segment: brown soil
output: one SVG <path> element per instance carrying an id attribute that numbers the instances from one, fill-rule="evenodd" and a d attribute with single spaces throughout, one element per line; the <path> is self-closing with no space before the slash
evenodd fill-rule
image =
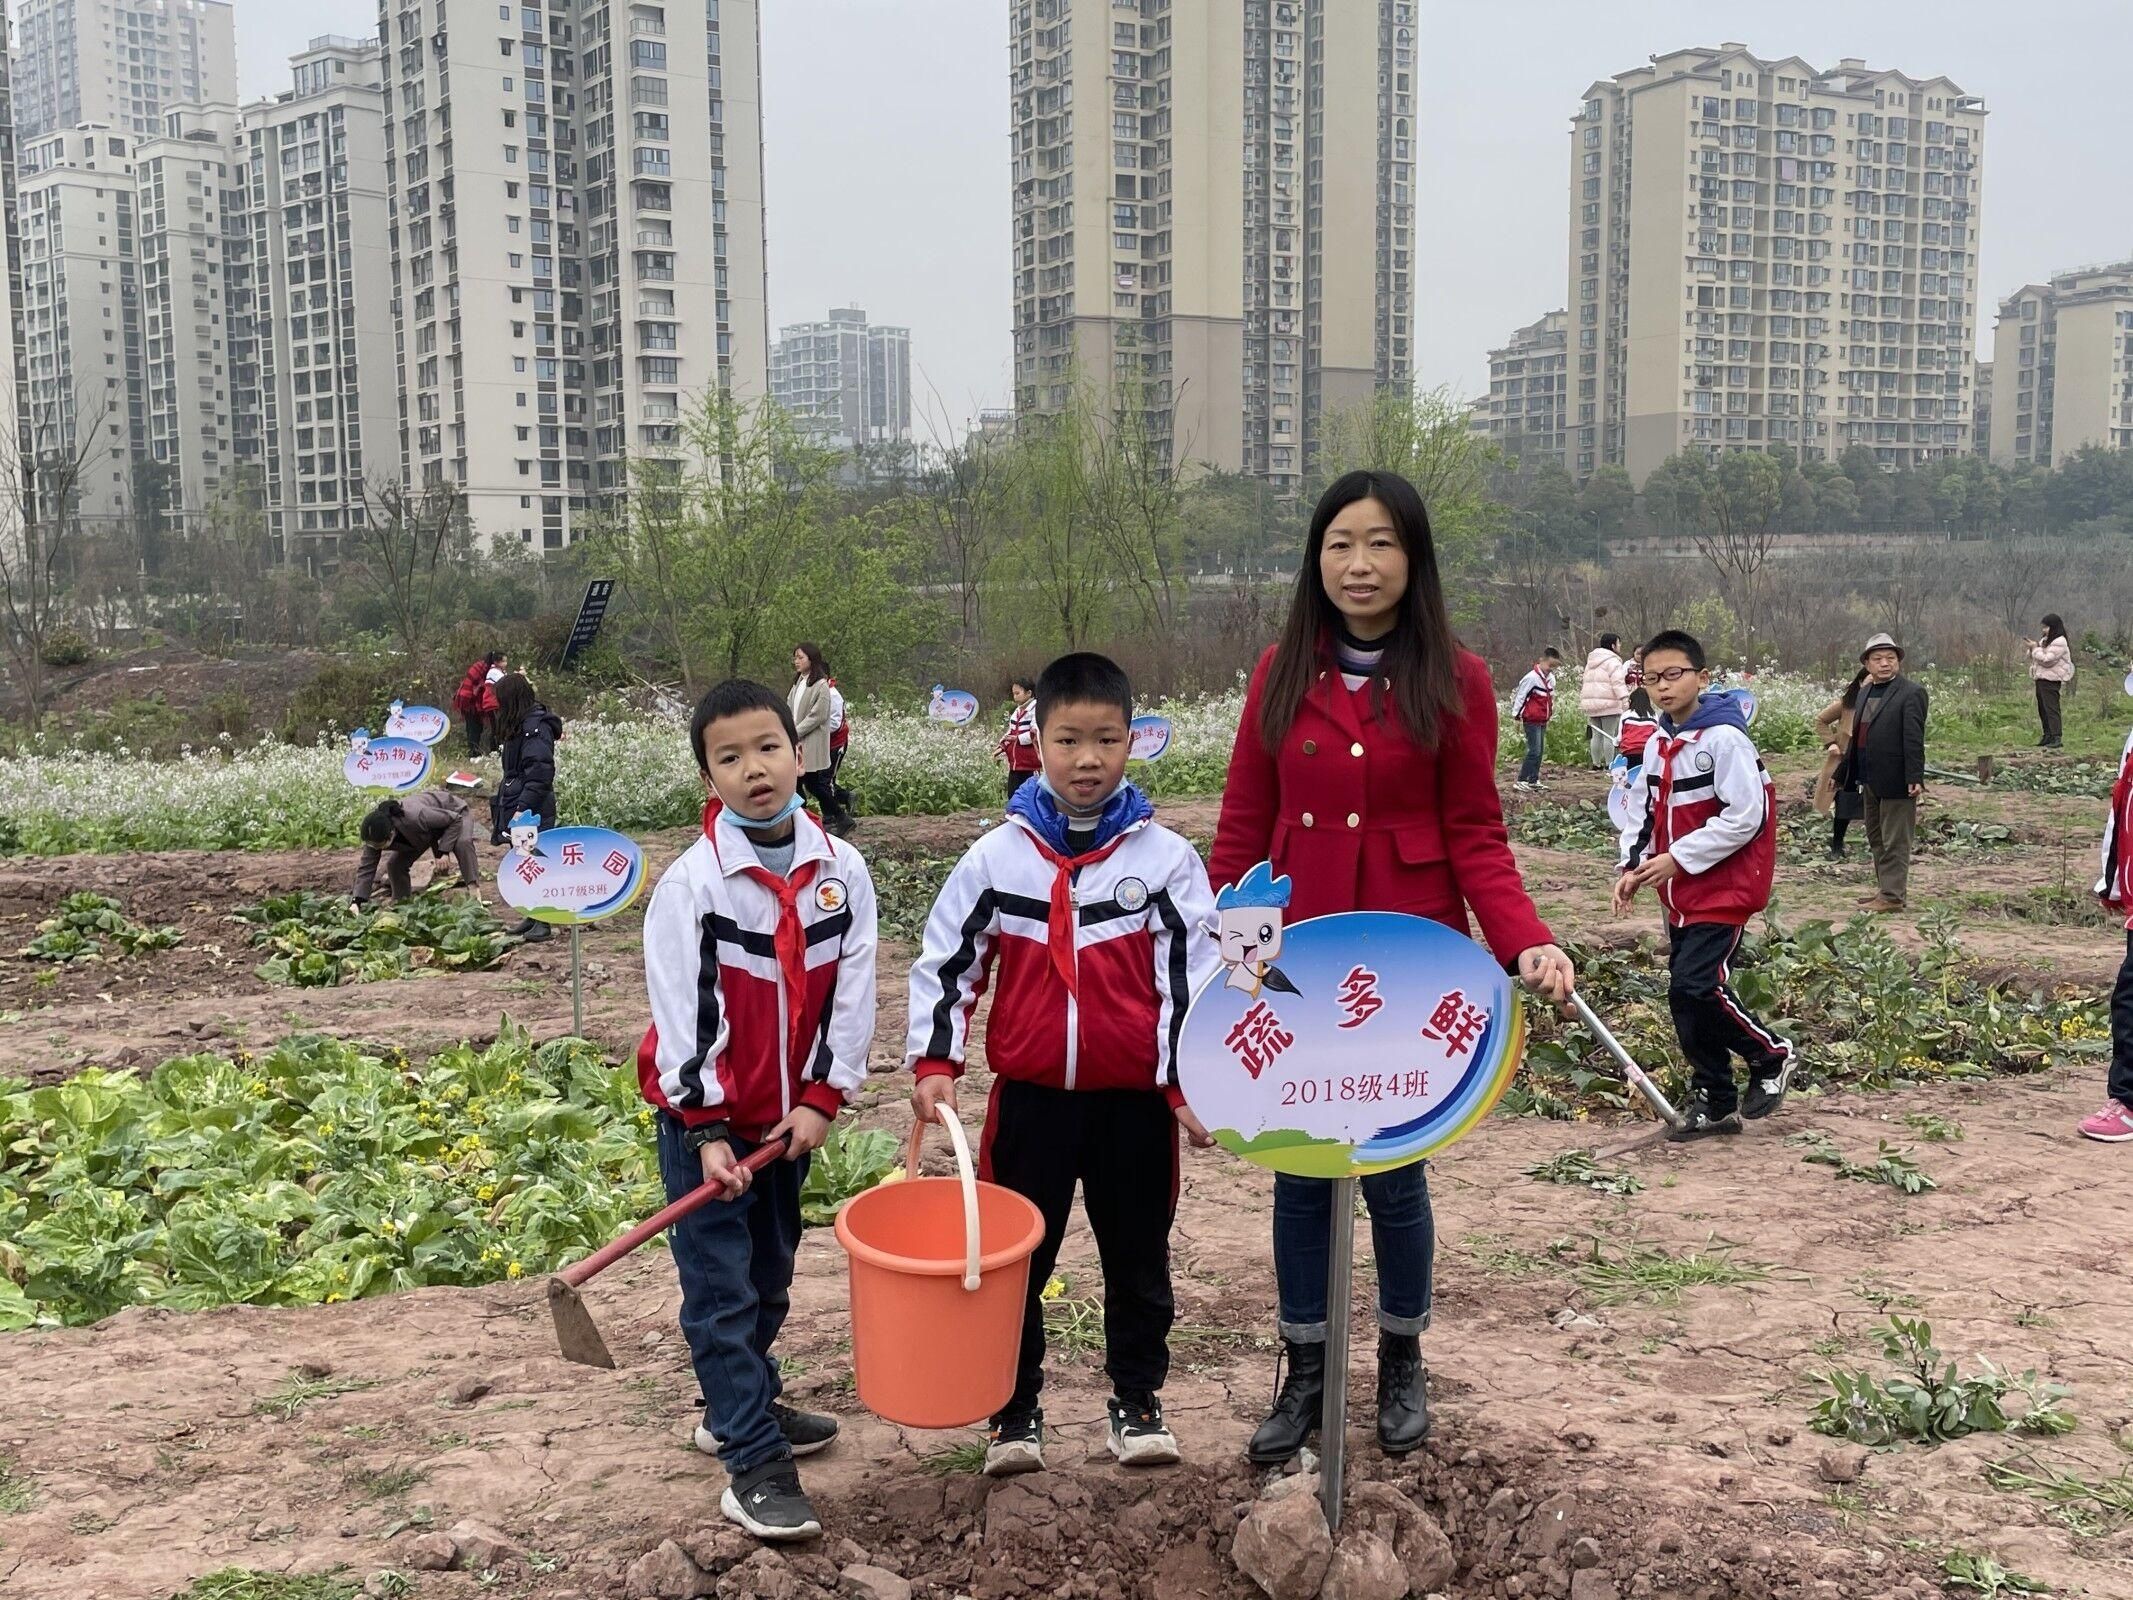
<path id="1" fill-rule="evenodd" d="M 1983 1550 L 2062 1591 L 2133 1598 L 2133 1534 L 2101 1515 L 2079 1535 L 2037 1501 L 1991 1487 L 1983 1467 L 2019 1454 L 2098 1481 L 2122 1473 L 2133 1402 L 2123 1338 L 2132 1303 L 2116 1206 L 2126 1158 L 2071 1131 L 2100 1094 L 2091 1074 L 2051 1073 L 1948 1090 L 1796 1098 L 1782 1117 L 1721 1145 L 1645 1148 L 1622 1159 L 1644 1190 L 1622 1199 L 1531 1180 L 1525 1168 L 1602 1134 L 1591 1127 L 1500 1119 L 1436 1164 L 1437 1312 L 1426 1343 L 1438 1431 L 1423 1455 L 1390 1463 L 1370 1443 L 1369 1253 L 1359 1252 L 1352 1471 L 1395 1482 L 1436 1509 L 1462 1561 L 1452 1596 L 1883 1596 L 1928 1593 L 1950 1547 Z M 504 1563 L 496 1591 L 558 1597 L 621 1594 L 623 1569 L 668 1536 L 720 1567 L 746 1552 L 718 1529 L 719 1467 L 688 1444 L 697 1413 L 669 1263 L 647 1251 L 586 1291 L 620 1367 L 604 1373 L 560 1361 L 535 1283 L 410 1293 L 343 1306 L 128 1312 L 94 1328 L 8 1336 L 0 1372 L 0 1450 L 31 1489 L 29 1509 L 0 1517 L 0 1589 L 26 1597 L 160 1597 L 223 1565 L 294 1571 L 403 1569 L 418 1532 L 473 1518 L 538 1553 Z M 1101 1357 L 1054 1346 L 1051 1473 L 1010 1490 L 924 1469 L 927 1456 L 972 1436 L 915 1435 L 859 1411 L 850 1389 L 844 1259 L 826 1230 L 806 1240 L 785 1347 L 798 1397 L 842 1417 L 845 1437 L 803 1468 L 831 1537 L 790 1574 L 834 1589 L 834 1566 L 865 1557 L 913 1579 L 921 1596 L 1236 1597 L 1251 1592 L 1226 1561 L 1237 1509 L 1257 1490 L 1240 1452 L 1273 1387 L 1269 1177 L 1213 1151 L 1189 1158 L 1175 1237 L 1179 1330 L 1166 1400 L 1189 1464 L 1130 1479 L 1104 1453 Z M 494 973 L 302 992 L 265 986 L 228 913 L 271 888 L 339 883 L 346 853 L 13 860 L 0 869 L 0 946 L 18 949 L 40 909 L 77 886 L 117 893 L 143 920 L 180 922 L 188 944 L 45 992 L 7 963 L 8 1065 L 57 1078 L 88 1062 L 146 1065 L 184 1050 L 310 1027 L 420 1049 L 492 1032 L 505 1010 L 545 1035 L 569 1028 L 568 944 L 518 949 Z M 1939 1345 L 1971 1371 L 1983 1360 L 2069 1384 L 2080 1427 L 2062 1439 L 1983 1438 L 1874 1455 L 1856 1483 L 1825 1482 L 1812 1375 L 1833 1365 L 1885 1371 L 1869 1330 L 1890 1312 L 1928 1317 Z M 1764 1276 L 1663 1301 L 1601 1302 L 1580 1279 L 1592 1251 L 1704 1249 L 1715 1238 Z M 2043 928 L 1972 918 L 1965 939 L 2024 972 L 2093 981 L 2115 968 L 2123 937 L 2111 924 Z M 1805 1164 L 1785 1136 L 1821 1130 L 1852 1156 L 1918 1138 L 1903 1117 L 1929 1111 L 1961 1122 L 1963 1141 L 1915 1148 L 1939 1189 L 1909 1198 Z M 636 921 L 626 917 L 586 936 L 588 1032 L 620 1050 L 643 1025 Z M 1527 875 L 1555 926 L 1584 938 L 1651 927 L 1650 912 L 1610 923 L 1603 862 L 1572 852 L 1527 851 Z M 2052 886 L 2059 866 L 2028 851 L 1918 867 L 1913 906 L 1994 885 L 2015 894 Z M 942 853 L 971 835 L 972 819 L 868 823 L 859 843 L 881 853 Z M 907 947 L 886 950 L 874 1066 L 888 1073 L 900 1057 Z M 1786 916 L 1846 914 L 1866 875 L 1853 864 L 1843 877 L 1786 879 Z M 262 1409 L 304 1361 L 357 1388 L 309 1400 L 286 1418 Z M 1073 1299 L 1101 1295 L 1092 1242 L 1078 1218 L 1061 1261 Z M 902 1132 L 907 1083 L 887 1076 L 867 1095 L 866 1120 Z M 420 1573 L 420 1596 L 476 1595 L 478 1574 Z M 1171 821 L 1204 838 L 1216 812 L 1208 803 L 1167 808 Z M 649 842 L 655 871 L 687 838 L 669 834 Z M 492 1386 L 468 1405 L 450 1397 L 467 1378 Z M 1600 790 L 1581 777 L 1542 800 Z"/>
<path id="2" fill-rule="evenodd" d="M 106 710 L 116 703 L 158 695 L 171 706 L 203 706 L 225 696 L 242 696 L 257 727 L 271 727 L 286 711 L 295 693 L 313 678 L 330 657 L 308 650 L 243 647 L 226 656 L 206 655 L 180 644 L 133 651 L 74 667 L 48 669 L 46 710 L 63 722 L 80 713 Z M 21 706 L 12 700 L 0 700 L 18 714 Z"/>

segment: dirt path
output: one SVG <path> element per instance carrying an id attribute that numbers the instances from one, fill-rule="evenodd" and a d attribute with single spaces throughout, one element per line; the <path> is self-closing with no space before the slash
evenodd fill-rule
<path id="1" fill-rule="evenodd" d="M 1987 1464 L 2014 1458 L 2126 1490 L 2133 1392 L 2123 1333 L 2133 1309 L 2120 1222 L 2125 1156 L 2072 1136 L 2098 1089 L 2089 1071 L 1884 1095 L 1804 1097 L 1739 1141 L 1625 1157 L 1643 1190 L 1622 1199 L 1534 1180 L 1526 1168 L 1600 1135 L 1593 1126 L 1497 1119 L 1435 1166 L 1437 1319 L 1425 1342 L 1438 1430 L 1427 1453 L 1396 1465 L 1370 1445 L 1369 1250 L 1359 1265 L 1355 1472 L 1392 1479 L 1436 1506 L 1463 1562 L 1453 1597 L 1588 1594 L 1872 1600 L 1928 1592 L 1949 1548 L 1983 1550 L 2066 1593 L 2133 1598 L 2133 1532 L 2099 1506 L 2066 1514 L 1986 1481 Z M 648 1252 L 588 1291 L 620 1369 L 582 1370 L 557 1358 L 537 1284 L 420 1291 L 346 1306 L 126 1312 L 95 1328 L 7 1336 L 0 1372 L 0 1450 L 27 1488 L 28 1508 L 0 1518 L 0 1591 L 26 1597 L 162 1597 L 222 1565 L 364 1576 L 407 1565 L 417 1535 L 473 1518 L 519 1544 L 492 1587 L 553 1598 L 620 1595 L 626 1566 L 668 1536 L 720 1565 L 742 1552 L 716 1522 L 720 1469 L 688 1445 L 696 1414 L 669 1262 Z M 1086 1600 L 1191 1600 L 1250 1592 L 1218 1556 L 1252 1483 L 1239 1454 L 1272 1389 L 1269 1177 L 1213 1153 L 1188 1161 L 1175 1240 L 1180 1329 L 1167 1403 L 1189 1454 L 1183 1469 L 1127 1480 L 1103 1454 L 1101 1359 L 1078 1336 L 1055 1356 L 1047 1407 L 1056 1441 L 1042 1501 L 923 1470 L 927 1456 L 970 1437 L 913 1435 L 865 1415 L 852 1396 L 843 1258 L 826 1230 L 807 1237 L 786 1346 L 797 1395 L 844 1418 L 845 1439 L 806 1468 L 844 1563 L 864 1555 L 915 1580 L 922 1600 L 1064 1593 Z M 495 973 L 300 992 L 265 986 L 224 918 L 266 890 L 338 879 L 342 853 L 9 861 L 0 871 L 0 945 L 70 887 L 97 886 L 196 938 L 102 988 L 45 1002 L 9 962 L 7 1064 L 59 1077 L 90 1061 L 135 1065 L 305 1026 L 419 1049 L 492 1032 L 505 1010 L 545 1035 L 569 1026 L 567 946 L 520 948 Z M 2062 1439 L 1992 1436 L 1874 1455 L 1856 1481 L 1833 1482 L 1808 1421 L 1830 1366 L 1888 1374 L 1871 1330 L 1891 1313 L 1929 1319 L 1938 1346 L 1970 1373 L 1984 1360 L 2067 1384 L 2078 1427 Z M 2124 937 L 2108 924 L 2039 928 L 1975 918 L 1965 942 L 2044 978 L 2093 980 L 2115 966 Z M 587 938 L 589 1033 L 620 1050 L 643 1025 L 636 923 L 627 917 Z M 1520 850 L 1546 913 L 1585 937 L 1654 926 L 1604 916 L 1605 863 L 1588 852 Z M 1869 1159 L 1882 1137 L 1909 1148 L 1940 1187 L 1909 1198 L 1808 1163 L 1790 1137 L 1811 1131 Z M 2058 867 L 2027 852 L 1919 865 L 1918 906 L 1977 891 L 1984 873 L 2006 894 L 2047 888 Z M 1594 1254 L 1658 1284 L 1690 1252 L 1731 1261 L 1743 1281 L 1611 1302 L 1593 1269 Z M 952 852 L 975 819 L 871 823 L 861 843 L 884 858 Z M 1530 1508 L 1553 1497 L 1613 1587 L 1576 1589 Z M 1785 876 L 1788 916 L 1845 913 L 1865 868 Z M 886 949 L 875 1067 L 899 1057 L 908 945 Z M 1092 1244 L 1079 1222 L 1062 1258 L 1069 1313 L 1101 1293 Z M 904 1082 L 873 1085 L 865 1119 L 902 1131 Z M 479 1574 L 421 1573 L 419 1596 L 481 1594 Z M 1912 1114 L 1961 1123 L 1958 1143 L 1921 1143 Z M 1205 838 L 1215 806 L 1167 807 L 1172 822 Z M 648 844 L 655 872 L 687 839 L 670 834 Z M 1599 795 L 1583 777 L 1542 799 Z M 298 1362 L 327 1369 L 301 1396 Z M 2020 804 L 1972 796 L 1982 817 Z"/>

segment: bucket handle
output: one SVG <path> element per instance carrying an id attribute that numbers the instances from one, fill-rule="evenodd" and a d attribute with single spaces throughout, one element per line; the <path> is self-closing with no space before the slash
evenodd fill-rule
<path id="1" fill-rule="evenodd" d="M 965 1270 L 961 1284 L 965 1290 L 975 1292 L 980 1286 L 980 1234 L 976 1176 L 963 1126 L 951 1107 L 943 1105 L 937 1109 L 938 1120 L 945 1125 L 954 1147 L 962 1193 L 966 1240 Z M 905 1149 L 906 1178 L 915 1179 L 920 1175 L 920 1155 L 926 1124 L 915 1120 Z"/>

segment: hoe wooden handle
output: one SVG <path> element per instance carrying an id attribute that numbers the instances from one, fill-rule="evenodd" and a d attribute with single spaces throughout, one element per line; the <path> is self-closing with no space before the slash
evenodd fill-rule
<path id="1" fill-rule="evenodd" d="M 575 1289 L 685 1216 L 712 1201 L 727 1198 L 723 1187 L 707 1182 L 684 1197 L 673 1202 L 593 1254 L 561 1270 L 556 1276 Z M 741 1169 L 753 1174 L 784 1154 L 790 1137 L 782 1134 L 758 1147 L 741 1161 Z"/>

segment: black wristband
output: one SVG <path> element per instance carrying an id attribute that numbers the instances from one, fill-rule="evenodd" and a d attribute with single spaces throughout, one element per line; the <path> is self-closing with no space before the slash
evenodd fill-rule
<path id="1" fill-rule="evenodd" d="M 731 1124 L 722 1120 L 716 1122 L 689 1127 L 684 1136 L 685 1148 L 694 1154 L 710 1143 L 731 1140 Z"/>

